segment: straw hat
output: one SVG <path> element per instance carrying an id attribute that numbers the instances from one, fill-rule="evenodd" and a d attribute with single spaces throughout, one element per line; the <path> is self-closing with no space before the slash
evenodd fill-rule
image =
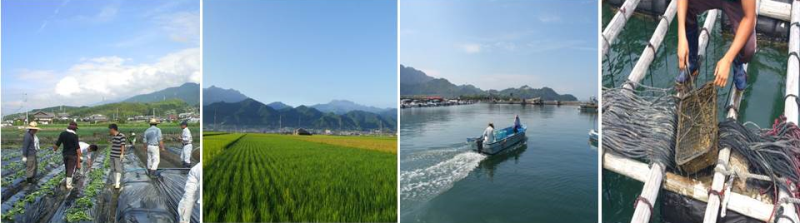
<path id="1" fill-rule="evenodd" d="M 160 121 L 159 120 L 155 118 L 151 118 L 149 121 L 149 124 L 160 124 Z"/>
<path id="2" fill-rule="evenodd" d="M 33 129 L 36 130 L 40 130 L 39 126 L 38 128 L 38 123 L 34 121 L 30 122 L 29 125 L 25 128 L 29 130 Z"/>

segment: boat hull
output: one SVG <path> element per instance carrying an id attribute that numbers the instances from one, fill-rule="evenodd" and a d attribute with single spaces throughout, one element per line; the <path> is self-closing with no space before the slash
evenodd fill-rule
<path id="1" fill-rule="evenodd" d="M 526 134 L 526 129 L 528 128 L 524 127 L 520 128 L 518 133 L 512 133 L 506 137 L 499 139 L 492 143 L 484 143 L 480 140 L 476 140 L 471 142 L 473 150 L 483 154 L 494 155 L 514 146 L 521 143 L 525 143 L 527 141 Z"/>

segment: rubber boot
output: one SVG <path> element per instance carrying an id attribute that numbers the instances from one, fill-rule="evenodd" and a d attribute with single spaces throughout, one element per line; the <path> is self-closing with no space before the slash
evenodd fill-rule
<path id="1" fill-rule="evenodd" d="M 120 187 L 120 185 L 121 173 L 115 173 L 115 189 L 119 189 Z"/>
<path id="2" fill-rule="evenodd" d="M 67 177 L 66 180 L 66 188 L 67 190 L 71 190 L 73 188 L 72 185 L 72 177 Z"/>

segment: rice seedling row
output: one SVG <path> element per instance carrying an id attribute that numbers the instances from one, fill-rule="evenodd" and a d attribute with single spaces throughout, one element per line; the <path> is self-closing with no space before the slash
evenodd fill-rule
<path id="1" fill-rule="evenodd" d="M 394 154 L 369 150 L 306 141 L 295 136 L 248 134 L 209 162 L 205 168 L 204 189 L 204 218 L 208 221 L 251 222 L 322 221 L 329 222 L 396 221 L 396 159 Z"/>

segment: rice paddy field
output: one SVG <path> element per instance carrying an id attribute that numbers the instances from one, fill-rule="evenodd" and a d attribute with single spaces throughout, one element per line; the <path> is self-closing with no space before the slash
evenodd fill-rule
<path id="1" fill-rule="evenodd" d="M 204 135 L 204 170 L 203 213 L 205 222 L 392 222 L 397 220 L 397 187 L 396 138 L 328 136 L 297 136 L 262 134 L 212 134 Z"/>

